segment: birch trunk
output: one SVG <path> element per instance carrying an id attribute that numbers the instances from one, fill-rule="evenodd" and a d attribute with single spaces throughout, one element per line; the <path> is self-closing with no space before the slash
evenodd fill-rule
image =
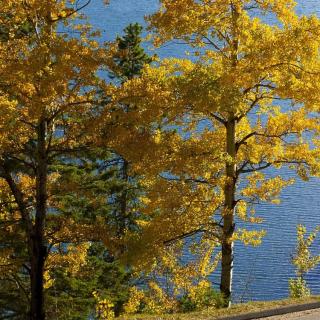
<path id="1" fill-rule="evenodd" d="M 232 236 L 233 236 L 235 227 L 234 220 L 235 199 L 236 177 L 236 166 L 235 162 L 236 150 L 236 142 L 235 133 L 236 121 L 232 115 L 226 124 L 226 151 L 229 157 L 229 159 L 226 164 L 226 181 L 224 190 L 225 200 L 223 216 L 223 228 L 222 251 L 222 265 L 220 286 L 220 290 L 226 299 L 226 305 L 229 306 L 231 297 L 232 289 L 233 261 L 234 257 Z"/>

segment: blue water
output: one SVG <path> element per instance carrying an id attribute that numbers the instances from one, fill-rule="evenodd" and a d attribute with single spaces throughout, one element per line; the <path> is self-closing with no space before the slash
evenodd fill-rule
<path id="1" fill-rule="evenodd" d="M 262 245 L 256 248 L 248 247 L 237 243 L 235 250 L 234 283 L 234 300 L 240 301 L 257 300 L 268 300 L 284 298 L 288 296 L 288 279 L 294 276 L 294 270 L 290 262 L 296 242 L 296 225 L 303 222 L 309 230 L 320 224 L 320 179 L 313 178 L 308 182 L 299 181 L 294 185 L 285 189 L 281 196 L 281 205 L 271 205 L 265 204 L 257 207 L 257 215 L 264 218 L 264 223 L 258 227 L 267 230 L 267 234 L 264 239 Z M 110 5 L 105 7 L 102 0 L 94 0 L 86 10 L 90 23 L 102 30 L 104 39 L 113 40 L 117 34 L 121 34 L 123 29 L 131 22 L 137 22 L 144 24 L 144 16 L 158 9 L 158 0 L 110 0 Z M 307 14 L 320 14 L 320 0 L 300 0 L 297 7 L 297 12 Z M 173 56 L 181 57 L 187 48 L 172 44 L 164 47 L 156 52 L 160 57 Z M 320 267 L 308 274 L 306 279 L 314 294 L 320 294 Z M 282 174 L 287 177 L 292 176 L 291 172 L 283 170 Z M 217 282 L 218 275 L 212 275 L 212 281 Z M 315 251 L 319 248 L 320 240 L 314 246 Z M 152 44 L 146 44 L 146 48 L 150 50 Z"/>

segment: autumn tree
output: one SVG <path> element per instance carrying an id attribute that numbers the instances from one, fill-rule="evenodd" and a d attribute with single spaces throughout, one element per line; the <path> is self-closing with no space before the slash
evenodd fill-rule
<path id="1" fill-rule="evenodd" d="M 319 173 L 319 151 L 316 137 L 319 132 L 319 123 L 313 112 L 319 110 L 319 57 L 320 21 L 314 16 L 296 16 L 294 9 L 295 1 L 245 0 L 198 1 L 188 0 L 171 1 L 161 0 L 161 10 L 148 18 L 156 46 L 177 39 L 189 45 L 194 53 L 193 59 L 166 59 L 155 66 L 145 66 L 141 77 L 127 82 L 113 95 L 114 103 L 125 102 L 132 106 L 132 116 L 145 140 L 146 146 L 140 153 L 138 148 L 122 150 L 135 164 L 132 169 L 145 175 L 144 183 L 149 191 L 142 200 L 144 204 L 144 213 L 150 218 L 150 222 L 142 222 L 144 231 L 139 239 L 133 237 L 134 247 L 144 253 L 138 264 L 145 262 L 165 243 L 197 233 L 221 243 L 222 261 L 220 288 L 227 300 L 231 299 L 234 252 L 234 240 L 240 240 L 247 244 L 258 244 L 265 232 L 236 227 L 236 223 L 239 219 L 249 223 L 260 222 L 259 218 L 254 216 L 256 204 L 262 201 L 277 202 L 282 189 L 294 181 L 275 174 L 276 170 L 285 167 L 296 171 L 302 179 Z M 269 17 L 274 23 L 269 23 L 262 17 Z"/>
<path id="2" fill-rule="evenodd" d="M 307 236 L 306 231 L 307 233 L 306 227 L 302 225 L 297 225 L 297 243 L 295 253 L 292 258 L 292 262 L 295 267 L 296 279 L 289 279 L 289 287 L 290 297 L 294 298 L 298 298 L 310 296 L 311 292 L 307 285 L 305 278 L 304 278 L 307 273 L 319 265 L 320 261 L 320 256 L 313 254 L 310 250 L 314 242 L 319 231 L 319 227 L 317 227 L 311 232 Z"/>
<path id="3" fill-rule="evenodd" d="M 2 4 L 2 12 L 0 25 L 5 25 L 9 38 L 0 43 L 1 65 L 0 69 L 1 77 L 0 92 L 1 110 L 0 169 L 1 183 L 5 184 L 15 205 L 15 210 L 21 217 L 23 229 L 27 242 L 28 260 L 25 266 L 30 274 L 31 284 L 30 319 L 45 319 L 43 291 L 45 264 L 51 245 L 46 227 L 53 224 L 48 221 L 49 207 L 51 214 L 54 210 L 54 200 L 51 192 L 59 175 L 53 171 L 51 166 L 56 158 L 60 158 L 90 145 L 89 139 L 85 132 L 85 122 L 90 120 L 94 113 L 96 86 L 100 83 L 95 74 L 102 62 L 102 52 L 94 41 L 89 40 L 89 28 L 77 27 L 81 34 L 81 39 L 72 38 L 58 32 L 58 22 L 63 19 L 67 25 L 67 18 L 76 15 L 81 8 L 71 0 L 68 7 L 64 1 L 37 1 L 31 2 L 17 1 Z M 22 25 L 27 21 L 33 31 L 25 37 L 9 37 L 15 34 L 16 26 Z M 14 19 L 6 19 L 14 13 Z"/>
<path id="4" fill-rule="evenodd" d="M 25 245 L 25 236 L 23 229 L 22 222 L 11 195 L 8 189 L 4 183 L 1 183 L 0 199 L 0 244 L 1 242 L 0 254 L 0 314 L 3 319 L 7 315 L 13 318 L 22 319 L 26 317 L 29 303 L 29 284 L 30 280 L 28 272 L 24 267 L 24 263 L 28 260 L 28 254 Z"/>
<path id="5" fill-rule="evenodd" d="M 102 66 L 113 75 L 113 79 L 123 81 L 127 77 L 137 76 L 143 65 L 151 61 L 140 46 L 142 28 L 138 24 L 130 25 L 125 29 L 125 35 L 103 49 L 99 49 L 97 43 L 88 39 L 87 26 L 83 28 L 80 41 L 55 33 L 56 22 L 76 14 L 79 9 L 64 8 L 62 4 L 56 6 L 50 14 L 41 11 L 41 4 L 34 4 L 38 15 L 29 17 L 32 8 L 20 3 L 25 15 L 21 20 L 34 18 L 39 30 L 35 28 L 23 38 L 14 36 L 11 40 L 5 39 L 3 49 L 15 45 L 18 39 L 24 47 L 18 48 L 16 61 L 21 61 L 16 71 L 28 79 L 28 72 L 39 74 L 26 83 L 28 90 L 23 87 L 23 82 L 17 82 L 17 95 L 13 94 L 16 88 L 3 87 L 5 108 L 1 115 L 2 131 L 8 130 L 9 121 L 14 128 L 22 126 L 20 122 L 30 130 L 17 133 L 17 139 L 23 137 L 18 134 L 25 134 L 21 142 L 15 140 L 12 149 L 3 150 L 3 182 L 1 229 L 4 233 L 1 255 L 7 264 L 1 265 L 1 270 L 8 265 L 10 270 L 1 282 L 14 288 L 18 282 L 19 290 L 9 290 L 16 298 L 10 306 L 6 303 L 7 295 L 3 297 L 3 314 L 25 317 L 29 295 L 28 272 L 34 272 L 31 282 L 42 280 L 32 293 L 31 300 L 39 308 L 44 308 L 38 300 L 45 295 L 45 300 L 55 306 L 45 309 L 48 317 L 62 318 L 67 314 L 71 317 L 85 317 L 92 313 L 94 302 L 92 292 L 98 289 L 100 294 L 112 296 L 116 314 L 120 312 L 125 299 L 130 273 L 113 257 L 109 240 L 114 236 L 118 239 L 127 230 L 134 228 L 136 197 L 138 181 L 130 178 L 127 169 L 128 165 L 122 157 L 108 148 L 98 148 L 92 143 L 95 137 L 90 136 L 92 120 L 104 109 L 108 109 L 108 93 L 102 92 L 100 85 L 106 89 L 104 81 L 97 79 L 95 71 Z M 45 130 L 42 134 L 42 150 L 45 154 L 44 163 L 46 167 L 40 172 L 49 178 L 42 180 L 37 175 L 40 158 L 35 151 L 39 149 L 39 115 L 44 116 Z M 46 192 L 46 200 L 42 212 L 33 210 L 38 202 L 36 193 Z M 24 240 L 28 238 L 30 243 L 45 247 L 45 253 L 34 252 L 29 248 L 25 251 Z M 40 270 L 32 266 L 32 259 L 41 260 Z M 2 68 L 15 68 L 8 58 Z M 73 61 L 77 50 L 85 51 L 83 55 Z M 37 57 L 39 47 L 46 53 L 43 57 Z M 19 204 L 28 207 L 22 216 Z M 39 319 L 40 315 L 33 310 L 32 317 Z M 34 43 L 34 52 L 30 52 L 29 43 Z M 23 64 L 29 62 L 29 69 L 23 69 Z M 109 124 L 111 129 L 117 124 L 111 120 Z M 14 247 L 23 248 L 24 256 Z M 112 140 L 112 134 L 108 130 L 108 139 Z M 16 307 L 23 307 L 24 311 L 17 311 Z M 17 8 L 8 6 L 8 12 Z M 42 186 L 33 185 L 41 180 Z M 7 21 L 2 22 L 9 31 Z M 27 57 L 18 55 L 23 51 Z M 38 227 L 34 219 L 38 216 Z M 31 225 L 26 229 L 25 221 Z M 22 198 L 17 202 L 19 192 Z M 14 192 L 8 181 L 15 187 Z M 19 106 L 24 111 L 20 115 Z M 19 298 L 19 306 L 14 303 Z M 40 13 L 47 16 L 39 18 Z M 8 113 L 10 107 L 14 114 Z M 4 135 L 3 142 L 8 143 Z M 23 304 L 21 298 L 26 298 Z"/>

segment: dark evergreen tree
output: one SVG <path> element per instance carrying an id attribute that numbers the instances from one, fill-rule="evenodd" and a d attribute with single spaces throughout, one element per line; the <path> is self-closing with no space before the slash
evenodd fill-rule
<path id="1" fill-rule="evenodd" d="M 143 29 L 142 26 L 137 23 L 129 24 L 124 30 L 124 34 L 122 37 L 118 36 L 116 40 L 118 50 L 117 51 L 113 58 L 114 63 L 114 67 L 110 74 L 112 78 L 116 78 L 123 82 L 136 76 L 139 76 L 144 65 L 152 62 L 152 58 L 147 54 L 141 45 L 142 43 L 141 33 Z"/>
<path id="2" fill-rule="evenodd" d="M 110 77 L 119 80 L 123 83 L 128 80 L 140 75 L 142 69 L 145 64 L 149 64 L 152 62 L 152 58 L 147 54 L 142 46 L 142 39 L 141 35 L 143 27 L 137 23 L 130 23 L 124 30 L 124 35 L 120 37 L 119 35 L 116 40 L 117 50 L 113 57 L 113 64 L 109 67 L 111 68 Z M 119 236 L 121 236 L 126 228 L 128 219 L 130 220 L 130 216 L 128 216 L 128 188 L 130 189 L 130 182 L 135 180 L 128 174 L 130 163 L 124 158 L 119 155 L 119 177 L 127 187 L 124 188 L 117 200 L 118 207 L 114 214 L 118 217 L 119 225 Z M 128 109 L 127 106 L 123 106 L 124 111 Z"/>
<path id="3" fill-rule="evenodd" d="M 120 155 L 112 152 L 97 148 L 93 150 L 86 150 L 80 154 L 75 155 L 75 159 L 68 159 L 58 165 L 58 172 L 63 172 L 61 177 L 66 181 L 61 181 L 59 185 L 73 185 L 73 189 L 60 192 L 61 213 L 77 220 L 81 223 L 85 223 L 103 217 L 106 224 L 117 240 L 121 240 L 126 230 L 136 229 L 135 221 L 137 217 L 137 198 L 141 190 L 138 177 L 129 176 L 129 162 Z M 100 242 L 95 242 L 90 249 L 87 263 L 79 277 L 72 277 L 60 269 L 54 271 L 56 282 L 47 292 L 48 298 L 52 301 L 51 306 L 55 306 L 52 310 L 55 319 L 85 319 L 94 312 L 95 301 L 92 294 L 93 291 L 98 291 L 100 296 L 107 298 L 114 303 L 116 316 L 122 311 L 123 305 L 127 301 L 131 279 L 130 267 L 120 264 L 117 256 Z M 141 46 L 142 41 L 141 37 L 142 27 L 138 24 L 130 24 L 124 31 L 124 37 L 117 37 L 117 51 L 113 57 L 114 66 L 110 71 L 111 77 L 123 83 L 127 80 L 139 75 L 144 65 L 152 61 Z M 116 251 L 123 252 L 124 248 L 116 244 Z M 103 101 L 108 101 L 108 97 L 103 97 Z"/>

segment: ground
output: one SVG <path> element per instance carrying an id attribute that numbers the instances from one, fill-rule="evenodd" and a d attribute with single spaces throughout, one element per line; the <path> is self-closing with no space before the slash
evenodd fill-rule
<path id="1" fill-rule="evenodd" d="M 320 318 L 320 309 L 312 309 L 314 310 L 309 310 L 301 312 L 293 313 L 279 316 L 275 316 L 266 318 L 263 319 L 266 320 L 319 320 Z"/>
<path id="2" fill-rule="evenodd" d="M 211 308 L 198 312 L 194 312 L 182 314 L 149 315 L 143 314 L 134 315 L 120 318 L 120 319 L 141 320 L 214 320 L 223 317 L 228 317 L 255 312 L 288 306 L 307 303 L 318 302 L 320 301 L 320 296 L 313 296 L 313 297 L 297 299 L 289 299 L 264 302 L 252 302 L 234 305 L 228 309 L 218 309 Z M 289 317 L 292 315 L 286 315 L 264 318 L 262 319 L 273 320 L 320 320 L 320 309 L 316 309 L 317 311 L 312 310 L 296 313 L 298 314 L 291 314 L 296 317 Z"/>

